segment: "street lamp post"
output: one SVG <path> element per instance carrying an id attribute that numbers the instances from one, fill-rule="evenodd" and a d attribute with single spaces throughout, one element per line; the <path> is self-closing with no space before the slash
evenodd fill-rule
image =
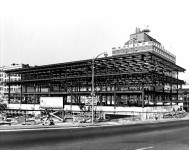
<path id="1" fill-rule="evenodd" d="M 108 54 L 106 53 L 108 52 L 104 52 L 100 54 L 96 57 L 92 59 L 92 87 L 91 91 L 92 105 L 92 125 L 94 122 L 94 69 L 95 59 L 97 59 L 100 55 L 104 54 L 104 55 L 106 58 Z"/>

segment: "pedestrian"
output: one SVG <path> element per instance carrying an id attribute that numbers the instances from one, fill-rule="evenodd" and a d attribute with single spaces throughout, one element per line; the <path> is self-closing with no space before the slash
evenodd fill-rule
<path id="1" fill-rule="evenodd" d="M 46 107 L 44 114 L 46 116 L 45 120 L 42 125 L 47 124 L 45 123 L 49 120 L 50 122 L 50 113 L 48 109 Z"/>

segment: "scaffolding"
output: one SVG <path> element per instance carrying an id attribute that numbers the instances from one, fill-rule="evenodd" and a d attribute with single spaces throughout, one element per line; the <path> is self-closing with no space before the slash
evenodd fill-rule
<path id="1" fill-rule="evenodd" d="M 185 72 L 185 69 L 169 61 L 153 52 L 142 52 L 140 53 L 133 53 L 100 58 L 95 59 L 94 66 L 94 83 L 95 95 L 98 99 L 97 105 L 112 106 L 136 106 L 143 107 L 151 105 L 156 106 L 160 101 L 163 105 L 166 103 L 179 103 L 178 94 L 179 87 L 186 82 L 178 78 L 178 72 Z M 8 70 L 6 72 L 10 77 L 12 73 L 21 75 L 21 80 L 17 81 L 7 81 L 6 83 L 9 87 L 8 97 L 9 103 L 15 103 L 15 99 L 19 104 L 39 104 L 39 100 L 41 96 L 58 97 L 63 97 L 64 105 L 84 105 L 84 99 L 91 96 L 92 78 L 92 59 L 78 61 L 47 65 L 31 67 L 18 69 Z M 17 85 L 22 88 L 16 93 L 11 93 L 10 86 Z"/>

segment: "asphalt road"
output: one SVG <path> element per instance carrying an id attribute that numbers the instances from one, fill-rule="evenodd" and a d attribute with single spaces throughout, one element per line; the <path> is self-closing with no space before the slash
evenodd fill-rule
<path id="1" fill-rule="evenodd" d="M 139 150 L 143 150 L 147 149 L 154 150 L 189 150 L 189 119 L 184 121 L 179 121 L 147 124 L 133 125 L 112 126 L 106 127 L 94 127 L 66 129 L 44 129 L 36 130 L 18 131 L 4 132 L 0 132 L 0 150 L 16 149 L 17 150 L 80 150 Z"/>

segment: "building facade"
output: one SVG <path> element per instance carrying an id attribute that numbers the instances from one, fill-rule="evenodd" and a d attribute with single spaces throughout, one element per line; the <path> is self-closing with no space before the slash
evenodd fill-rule
<path id="1" fill-rule="evenodd" d="M 19 64 L 13 64 L 15 63 L 12 64 L 8 66 L 6 66 L 0 67 L 0 100 L 4 102 L 7 102 L 8 98 L 7 95 L 9 92 L 9 87 L 5 85 L 5 82 L 10 81 L 17 81 L 21 80 L 21 76 L 17 74 L 13 74 L 10 76 L 9 76 L 4 72 L 8 70 L 15 69 L 23 68 L 29 65 Z M 12 93 L 16 93 L 20 90 L 20 86 L 18 85 L 14 85 L 10 87 L 10 92 Z"/>
<path id="2" fill-rule="evenodd" d="M 181 89 L 179 89 L 179 100 L 183 101 L 183 106 L 184 110 L 189 111 L 189 84 L 188 83 L 184 85 L 184 87 L 183 85 Z"/>

